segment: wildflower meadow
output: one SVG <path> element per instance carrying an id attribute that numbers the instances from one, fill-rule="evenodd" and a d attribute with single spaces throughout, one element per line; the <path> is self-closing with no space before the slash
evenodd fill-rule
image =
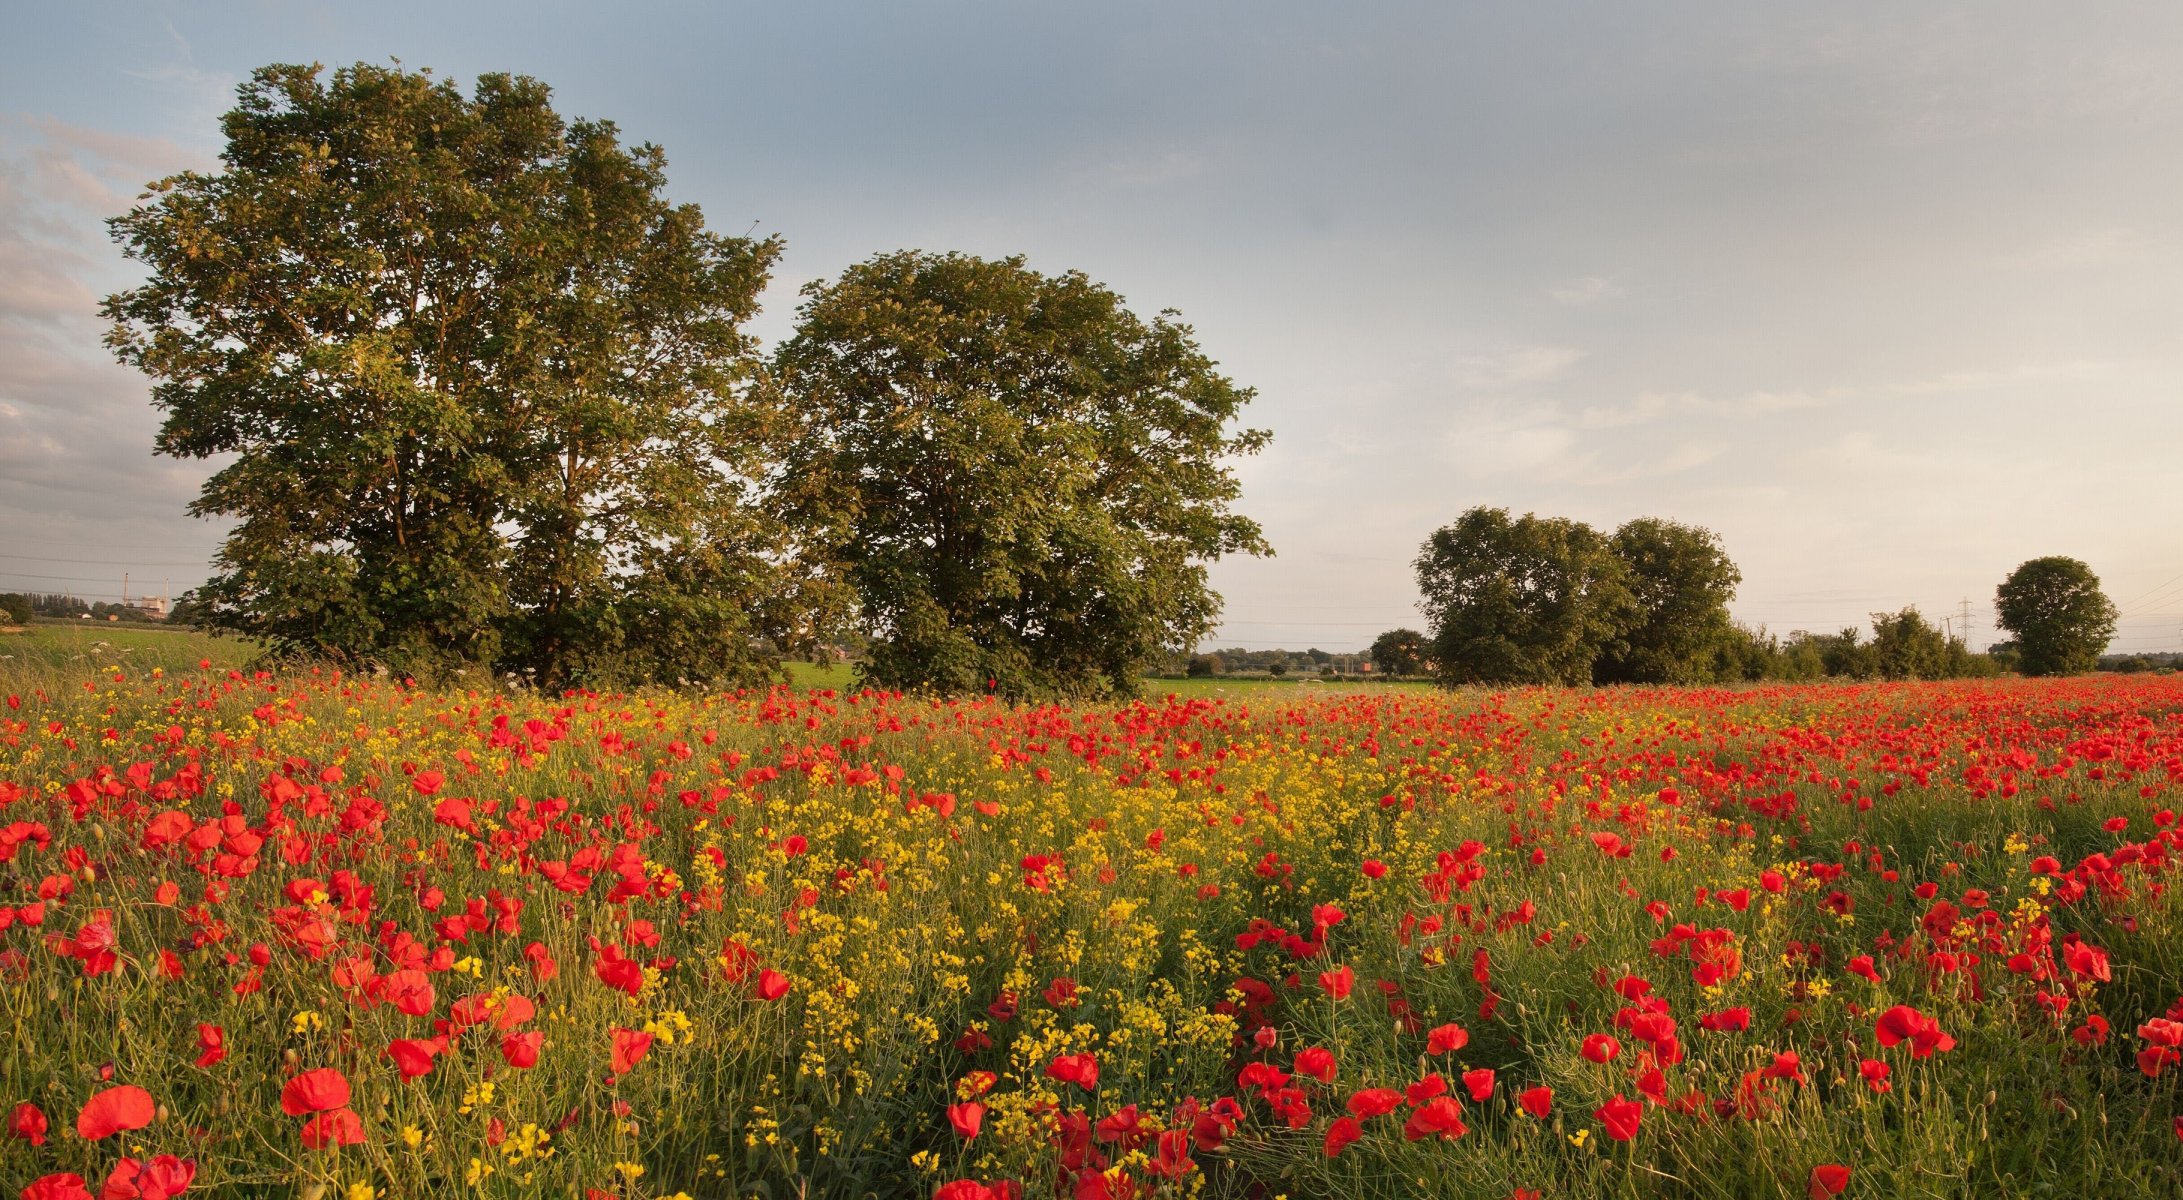
<path id="1" fill-rule="evenodd" d="M 395 679 L 136 662 L 0 673 L 0 1001 L 12 1047 L 0 1060 L 0 1184 L 30 1200 L 70 1197 L 946 1197 L 2174 1196 L 2183 1192 L 2183 947 L 2171 877 L 2183 839 L 2183 677 L 1689 690 L 1348 691 L 1291 686 L 1076 708 L 840 690 L 555 695 L 420 688 Z"/>

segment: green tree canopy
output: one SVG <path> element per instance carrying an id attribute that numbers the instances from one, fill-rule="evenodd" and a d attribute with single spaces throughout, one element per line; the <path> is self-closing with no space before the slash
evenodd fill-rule
<path id="1" fill-rule="evenodd" d="M 1896 680 L 1942 678 L 1950 673 L 1950 646 L 1941 629 L 1926 620 L 1913 605 L 1892 613 L 1871 613 L 1874 639 L 1865 650 L 1873 669 L 1884 678 Z"/>
<path id="2" fill-rule="evenodd" d="M 1143 664 L 1164 648 L 1192 646 L 1214 623 L 1220 599 L 1208 586 L 1205 563 L 1228 553 L 1267 553 L 1258 525 L 1231 510 L 1240 488 L 1227 463 L 1262 446 L 1265 433 L 1228 428 L 1253 394 L 1219 373 L 1172 313 L 1145 322 L 1125 309 L 1119 296 L 1078 273 L 1044 276 L 1015 259 L 903 252 L 879 256 L 807 291 L 797 332 L 776 355 L 777 381 L 800 429 L 783 478 L 792 513 L 823 534 L 829 557 L 852 586 L 874 640 L 864 677 L 881 686 L 1033 696 L 1133 692 Z"/>
<path id="3" fill-rule="evenodd" d="M 1448 686 L 1474 682 L 1582 685 L 1591 682 L 1593 663 L 1610 640 L 1628 625 L 1634 603 L 1627 581 L 1628 571 L 1608 539 L 1581 522 L 1533 515 L 1511 518 L 1507 509 L 1478 506 L 1430 536 L 1415 563 L 1425 609 L 1433 627 L 1431 652 L 1439 679 Z"/>
<path id="4" fill-rule="evenodd" d="M 807 633 L 813 594 L 789 573 L 786 530 L 752 501 L 773 458 L 768 410 L 746 396 L 754 349 L 744 332 L 779 245 L 710 233 L 696 207 L 667 202 L 662 150 L 622 144 L 612 123 L 562 120 L 535 79 L 481 75 L 470 96 L 428 74 L 362 64 L 325 75 L 317 66 L 267 66 L 240 88 L 219 170 L 162 179 L 111 231 L 150 279 L 107 300 L 113 349 L 153 378 L 163 454 L 225 460 L 191 510 L 236 521 L 202 593 L 212 624 L 297 650 L 420 672 L 478 666 L 529 674 L 542 682 L 755 678 L 765 670 L 758 639 Z"/>
<path id="5" fill-rule="evenodd" d="M 2114 634 L 2118 615 L 2116 607 L 2100 588 L 2099 579 L 2083 561 L 2061 556 L 2047 556 L 2022 562 L 1996 590 L 1997 623 L 2013 635 L 2020 669 L 2027 675 L 2071 674 L 2092 671 Z"/>
<path id="6" fill-rule="evenodd" d="M 1606 644 L 1593 672 L 1598 682 L 1691 683 L 1704 681 L 1714 675 L 1723 648 L 1734 633 L 1727 607 L 1742 577 L 1711 531 L 1659 518 L 1637 518 L 1621 526 L 1611 538 L 1611 547 L 1627 568 L 1627 583 L 1633 602 L 1627 624 Z"/>
<path id="7" fill-rule="evenodd" d="M 1416 675 L 1424 672 L 1429 642 L 1422 632 L 1406 628 L 1397 628 L 1383 633 L 1374 640 L 1368 651 L 1376 670 L 1387 676 Z"/>

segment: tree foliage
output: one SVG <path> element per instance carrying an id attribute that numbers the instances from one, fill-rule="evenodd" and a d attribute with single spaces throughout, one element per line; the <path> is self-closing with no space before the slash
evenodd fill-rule
<path id="1" fill-rule="evenodd" d="M 544 683 L 754 678 L 764 673 L 760 637 L 794 638 L 809 597 L 789 571 L 785 528 L 753 502 L 778 428 L 747 392 L 754 347 L 744 332 L 779 245 L 707 232 L 699 210 L 665 200 L 665 155 L 654 145 L 625 146 L 612 123 L 559 118 L 542 83 L 524 77 L 481 75 L 470 96 L 427 74 L 361 64 L 325 75 L 317 66 L 271 66 L 254 73 L 225 119 L 221 169 L 163 179 L 111 231 L 149 280 L 106 301 L 115 352 L 154 378 L 163 454 L 224 460 L 191 511 L 235 521 L 202 594 L 212 625 L 262 638 L 273 647 L 423 673 L 479 666 L 527 674 Z"/>
<path id="2" fill-rule="evenodd" d="M 1627 569 L 1626 582 L 1632 601 L 1627 622 L 1605 646 L 1593 672 L 1596 682 L 1695 683 L 1713 678 L 1734 635 L 1728 607 L 1742 576 L 1710 530 L 1657 518 L 1638 518 L 1625 523 L 1611 537 L 1611 548 Z"/>
<path id="3" fill-rule="evenodd" d="M 1385 676 L 1404 676 L 1423 674 L 1426 668 L 1428 640 L 1422 632 L 1406 628 L 1397 628 L 1383 633 L 1374 640 L 1368 651 L 1376 670 Z"/>
<path id="4" fill-rule="evenodd" d="M 1253 394 L 1220 374 L 1173 313 L 1142 321 L 1116 295 L 1078 273 L 1044 276 L 1015 259 L 903 252 L 878 256 L 807 290 L 797 332 L 776 354 L 777 382 L 799 429 L 784 478 L 789 510 L 815 532 L 855 594 L 874 641 L 864 677 L 881 686 L 1033 696 L 1130 693 L 1144 664 L 1163 648 L 1188 647 L 1211 628 L 1220 606 L 1204 564 L 1228 553 L 1267 553 L 1258 525 L 1230 510 L 1240 488 L 1227 463 L 1262 446 L 1265 433 L 1228 429 Z"/>
<path id="5" fill-rule="evenodd" d="M 1505 508 L 1477 507 L 1430 535 L 1415 563 L 1425 610 L 1433 626 L 1431 649 L 1438 679 L 1449 686 L 1470 683 L 1587 684 L 1601 651 L 1629 625 L 1634 606 L 1626 568 L 1608 539 L 1581 522 L 1526 514 L 1514 519 Z"/>
<path id="6" fill-rule="evenodd" d="M 1935 679 L 1947 676 L 1950 663 L 1950 642 L 1939 627 L 1926 620 L 1913 605 L 1892 613 L 1871 613 L 1874 637 L 1869 649 L 1872 670 L 1882 677 L 1893 680 Z"/>
<path id="7" fill-rule="evenodd" d="M 2084 562 L 2063 556 L 2047 556 L 2022 562 L 1996 590 L 1997 622 L 2013 635 L 2021 670 L 2028 675 L 2074 674 L 2093 670 L 2114 633 L 2118 616 L 2117 608 L 2101 590 L 2098 578 Z"/>

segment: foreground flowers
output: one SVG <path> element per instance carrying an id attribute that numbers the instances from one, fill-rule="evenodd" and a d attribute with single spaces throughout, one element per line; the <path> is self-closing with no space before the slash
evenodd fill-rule
<path id="1" fill-rule="evenodd" d="M 0 987 L 25 998 L 23 1050 L 0 1061 L 0 1182 L 24 1196 L 172 1196 L 264 1185 L 347 1195 L 592 1195 L 620 1200 L 775 1193 L 1072 1197 L 1397 1195 L 1458 1168 L 1508 1194 L 1644 1193 L 1700 1164 L 1723 1195 L 1987 1194 L 2096 1177 L 2101 1195 L 2183 1195 L 2183 1134 L 2170 1085 L 2183 1058 L 2183 903 L 2173 885 L 2183 767 L 2183 684 L 2172 679 L 1682 692 L 1523 693 L 1462 699 L 1390 691 L 1065 709 L 825 693 L 690 697 L 435 692 L 326 674 L 146 678 L 109 670 L 88 679 L 3 684 L 0 714 Z"/>

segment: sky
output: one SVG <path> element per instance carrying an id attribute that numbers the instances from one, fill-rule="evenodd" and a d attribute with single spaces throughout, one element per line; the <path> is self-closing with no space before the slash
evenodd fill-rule
<path id="1" fill-rule="evenodd" d="M 1178 309 L 1223 370 L 1258 393 L 1246 416 L 1274 442 L 1237 472 L 1277 555 L 1215 564 L 1227 615 L 1207 646 L 1360 648 L 1387 627 L 1419 624 L 1411 562 L 1428 533 L 1476 504 L 1576 518 L 1606 529 L 1643 514 L 1714 529 L 1745 576 L 1732 613 L 1776 631 L 1838 629 L 1911 604 L 1938 621 L 1969 601 L 1972 645 L 1993 641 L 1993 587 L 2021 560 L 2051 553 L 2087 560 L 2123 611 L 2116 651 L 2183 649 L 2183 4 L 2145 3 L 1200 3 L 405 4 L 0 2 L 0 590 L 69 590 L 93 599 L 200 583 L 222 530 L 183 512 L 211 467 L 154 456 L 147 383 L 106 354 L 97 300 L 135 277 L 102 228 L 156 177 L 217 163 L 219 118 L 250 69 L 273 62 L 401 62 L 463 83 L 488 70 L 530 74 L 552 85 L 562 115 L 602 118 L 666 149 L 671 197 L 700 204 L 716 230 L 781 235 L 787 248 L 754 331 L 771 343 L 791 329 L 798 289 L 873 254 L 903 248 L 1024 256 L 1041 271 L 1084 270 L 1142 313 Z"/>

